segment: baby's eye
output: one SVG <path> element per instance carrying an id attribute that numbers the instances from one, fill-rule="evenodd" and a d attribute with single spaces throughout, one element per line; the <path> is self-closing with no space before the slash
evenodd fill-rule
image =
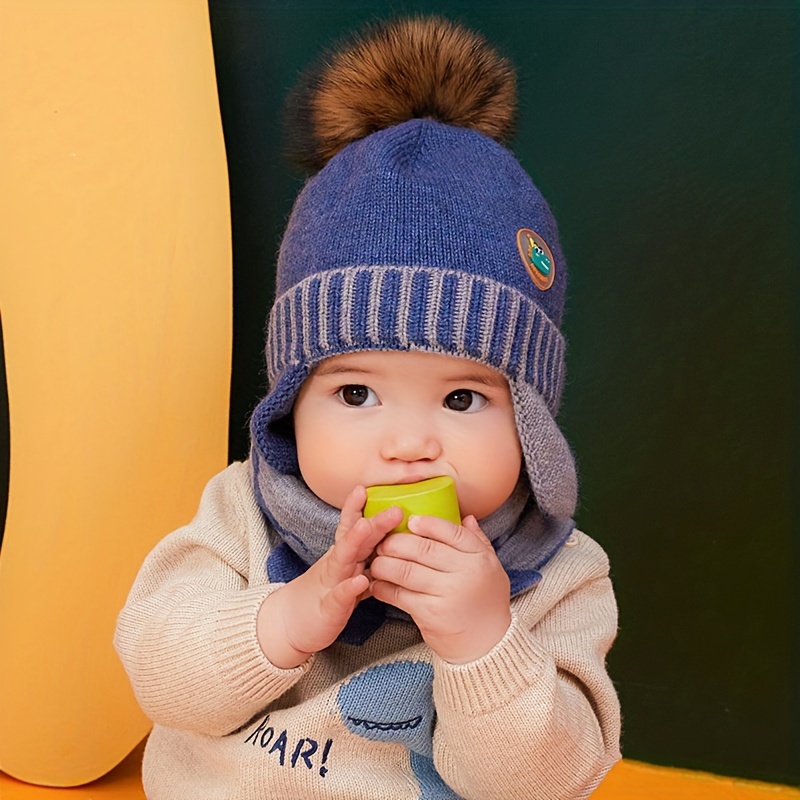
<path id="1" fill-rule="evenodd" d="M 485 407 L 488 401 L 486 397 L 480 393 L 475 391 L 464 389 L 458 389 L 448 394 L 444 401 L 444 406 L 449 409 L 456 411 L 470 413 L 478 411 Z"/>
<path id="2" fill-rule="evenodd" d="M 379 404 L 378 397 L 372 389 L 363 385 L 346 385 L 339 389 L 337 395 L 345 405 L 356 407 L 364 407 L 375 406 Z"/>

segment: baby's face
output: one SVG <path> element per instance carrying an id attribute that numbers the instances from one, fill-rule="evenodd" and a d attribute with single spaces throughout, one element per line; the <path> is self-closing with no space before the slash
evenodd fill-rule
<path id="1" fill-rule="evenodd" d="M 462 515 L 481 519 L 500 507 L 513 491 L 521 471 L 522 457 L 507 379 L 490 368 L 465 359 L 422 352 L 359 352 L 334 356 L 321 363 L 303 385 L 294 407 L 294 421 L 300 469 L 306 484 L 323 500 L 338 509 L 355 486 L 408 483 L 443 475 L 454 478 Z"/>

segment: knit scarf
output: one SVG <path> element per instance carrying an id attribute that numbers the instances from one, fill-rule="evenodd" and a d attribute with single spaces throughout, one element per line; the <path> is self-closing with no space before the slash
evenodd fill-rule
<path id="1" fill-rule="evenodd" d="M 250 461 L 256 497 L 269 525 L 281 540 L 270 552 L 266 565 L 267 574 L 270 582 L 288 582 L 301 574 L 333 545 L 340 512 L 317 497 L 300 477 L 280 473 L 268 464 L 256 448 L 252 448 Z M 523 475 L 510 497 L 500 508 L 479 522 L 481 528 L 492 543 L 498 558 L 509 576 L 512 597 L 530 588 L 541 579 L 540 570 L 560 549 L 575 527 L 572 519 L 558 520 L 541 514 L 530 492 L 527 480 Z M 389 618 L 409 618 L 402 612 L 371 597 L 359 604 L 338 640 L 360 645 Z"/>

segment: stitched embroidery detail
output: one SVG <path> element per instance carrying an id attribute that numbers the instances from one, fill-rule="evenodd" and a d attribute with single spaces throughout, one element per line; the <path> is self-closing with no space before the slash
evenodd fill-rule
<path id="1" fill-rule="evenodd" d="M 549 247 L 541 236 L 532 230 L 523 228 L 518 231 L 516 239 L 519 252 L 525 266 L 534 283 L 540 290 L 545 291 L 551 287 L 555 279 L 556 269 L 555 259 Z"/>
<path id="2" fill-rule="evenodd" d="M 398 743 L 408 748 L 411 767 L 419 784 L 420 800 L 457 800 L 459 796 L 450 789 L 436 770 L 433 760 L 433 748 L 432 739 L 435 716 L 433 700 L 433 668 L 428 662 L 398 661 L 368 668 L 354 677 L 340 688 L 337 701 L 345 726 L 354 734 L 373 741 Z"/>

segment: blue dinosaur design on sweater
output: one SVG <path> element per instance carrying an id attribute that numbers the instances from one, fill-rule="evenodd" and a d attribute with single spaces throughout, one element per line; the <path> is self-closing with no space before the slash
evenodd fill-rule
<path id="1" fill-rule="evenodd" d="M 352 733 L 372 741 L 397 743 L 409 748 L 411 765 L 420 787 L 420 800 L 458 800 L 459 796 L 446 785 L 436 770 L 433 760 L 432 736 L 435 719 L 435 708 L 433 702 L 433 667 L 427 662 L 399 661 L 372 667 L 357 675 L 340 688 L 337 701 L 345 725 Z"/>

